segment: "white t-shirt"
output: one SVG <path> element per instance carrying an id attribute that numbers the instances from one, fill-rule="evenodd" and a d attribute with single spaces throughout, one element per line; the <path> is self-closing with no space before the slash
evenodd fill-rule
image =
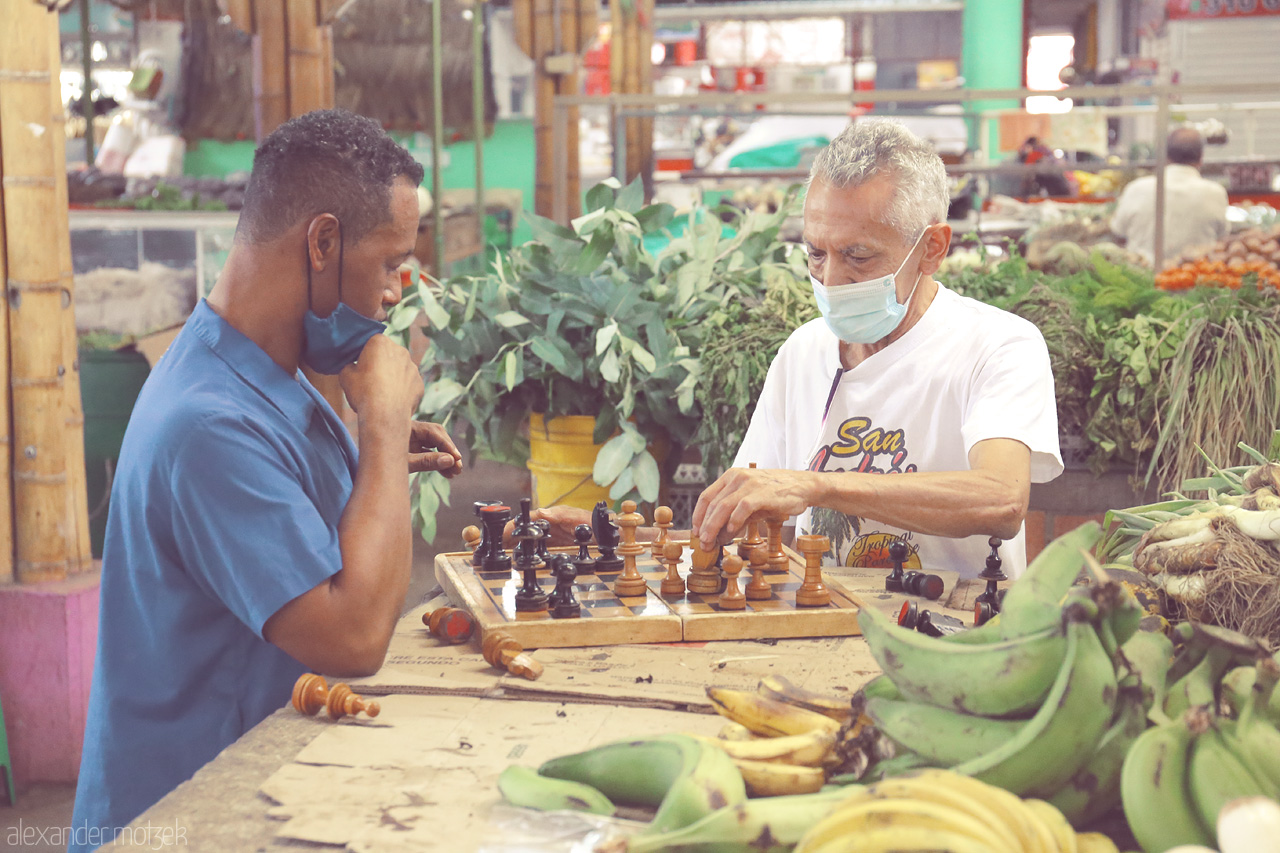
<path id="1" fill-rule="evenodd" d="M 1187 249 L 1210 245 L 1225 236 L 1228 230 L 1227 218 L 1228 194 L 1224 186 L 1202 178 L 1195 167 L 1182 164 L 1169 164 L 1165 172 L 1165 236 L 1164 259 L 1166 263 Z M 1127 247 L 1149 261 L 1153 260 L 1155 220 L 1155 175 L 1136 178 L 1125 187 L 1118 200 L 1110 225 L 1112 231 L 1126 238 Z"/>
<path id="2" fill-rule="evenodd" d="M 753 461 L 761 468 L 902 474 L 969 470 L 968 452 L 979 441 L 995 438 L 1017 439 L 1031 449 L 1031 481 L 1048 482 L 1061 473 L 1054 385 L 1048 351 L 1039 330 L 1029 321 L 938 286 L 938 293 L 918 323 L 896 341 L 850 370 L 840 370 L 838 342 L 821 317 L 802 326 L 787 339 L 773 362 L 735 465 L 743 468 Z M 906 568 L 946 569 L 970 578 L 983 570 L 990 549 L 985 535 L 956 539 L 921 534 L 820 508 L 807 511 L 794 521 L 800 532 L 830 535 L 839 565 L 891 568 L 887 547 L 896 537 L 906 538 L 912 553 Z M 1026 566 L 1024 530 L 1001 547 L 1004 572 L 1017 578 Z"/>

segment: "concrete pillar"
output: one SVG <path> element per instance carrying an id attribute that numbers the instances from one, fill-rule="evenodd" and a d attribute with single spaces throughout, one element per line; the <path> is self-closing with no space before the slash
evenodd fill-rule
<path id="1" fill-rule="evenodd" d="M 961 73 L 965 80 L 965 87 L 970 89 L 1021 88 L 1023 84 L 1025 59 L 1024 38 L 1024 13 L 1023 0 L 966 0 L 962 14 L 962 52 Z M 1019 107 L 1019 100 L 1002 101 L 978 101 L 971 104 L 973 111 Z M 978 121 L 970 124 L 970 148 L 977 148 L 984 141 Z M 998 140 L 998 128 L 993 121 L 990 129 L 992 141 Z"/>

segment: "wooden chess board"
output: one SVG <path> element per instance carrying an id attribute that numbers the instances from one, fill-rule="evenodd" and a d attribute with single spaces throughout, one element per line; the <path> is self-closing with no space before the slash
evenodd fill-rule
<path id="1" fill-rule="evenodd" d="M 747 602 L 745 610 L 724 610 L 718 606 L 718 595 L 686 593 L 678 596 L 663 596 L 659 588 L 666 569 L 647 552 L 637 559 L 637 567 L 647 583 L 645 596 L 618 597 L 612 587 L 620 572 L 596 573 L 577 577 L 574 592 L 582 608 L 579 619 L 553 619 L 548 612 L 516 612 L 515 595 L 523 581 L 518 571 L 486 572 L 472 567 L 470 553 L 444 553 L 436 557 L 436 578 L 454 604 L 469 611 L 476 619 L 482 632 L 500 629 L 528 648 L 578 647 L 644 643 L 842 636 L 859 634 L 856 603 L 838 582 L 823 578 L 831 594 L 831 604 L 820 607 L 798 607 L 794 594 L 803 581 L 804 560 L 788 549 L 789 569 L 785 572 L 765 572 L 772 589 L 771 598 Z M 538 571 L 539 584 L 550 595 L 556 581 L 546 569 Z M 686 553 L 679 572 L 687 580 L 690 564 Z M 739 577 L 743 589 L 751 576 L 746 570 Z M 553 552 L 576 553 L 576 549 L 553 549 Z"/>

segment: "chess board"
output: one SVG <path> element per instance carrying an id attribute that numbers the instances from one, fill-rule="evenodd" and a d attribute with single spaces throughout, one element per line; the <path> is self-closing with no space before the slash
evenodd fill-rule
<path id="1" fill-rule="evenodd" d="M 487 572 L 472 567 L 470 553 L 444 553 L 436 557 L 436 578 L 454 604 L 467 610 L 476 618 L 481 631 L 501 630 L 529 648 L 577 647 L 643 643 L 841 636 L 861 634 L 856 621 L 857 603 L 838 582 L 823 578 L 831 594 L 831 604 L 820 607 L 798 607 L 794 594 L 803 581 L 803 559 L 788 549 L 789 567 L 787 572 L 765 572 L 772 589 L 771 598 L 746 602 L 745 610 L 720 609 L 717 595 L 686 592 L 678 596 L 664 596 L 659 589 L 666 569 L 648 553 L 637 559 L 637 567 L 646 580 L 647 590 L 645 596 L 619 597 L 612 590 L 619 571 L 578 576 L 574 593 L 582 607 L 579 619 L 553 619 L 548 612 L 516 612 L 515 595 L 523 581 L 518 571 Z M 539 583 L 549 595 L 556 585 L 548 570 L 538 572 Z M 679 570 L 686 579 L 691 567 L 687 553 Z M 751 579 L 746 570 L 740 576 L 741 588 Z M 576 549 L 553 549 L 553 552 L 576 553 Z"/>

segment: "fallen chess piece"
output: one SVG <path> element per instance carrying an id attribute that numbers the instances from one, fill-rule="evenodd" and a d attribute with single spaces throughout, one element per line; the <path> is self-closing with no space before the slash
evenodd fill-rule
<path id="1" fill-rule="evenodd" d="M 513 674 L 531 680 L 537 680 L 542 674 L 544 670 L 543 666 L 524 650 L 523 646 L 509 635 L 499 631 L 492 631 L 485 635 L 482 644 L 482 656 L 492 666 L 504 669 Z"/>
<path id="2" fill-rule="evenodd" d="M 463 609 L 445 606 L 423 614 L 422 621 L 432 635 L 450 644 L 457 644 L 465 642 L 470 639 L 474 632 L 476 623 L 473 617 Z"/>
<path id="3" fill-rule="evenodd" d="M 331 719 L 336 721 L 344 716 L 353 716 L 363 711 L 370 718 L 378 716 L 381 706 L 375 701 L 368 701 L 351 691 L 346 683 L 336 683 L 331 690 L 323 676 L 311 673 L 305 673 L 296 680 L 292 695 L 292 705 L 299 712 L 308 716 L 315 716 L 321 708 L 326 708 Z"/>

